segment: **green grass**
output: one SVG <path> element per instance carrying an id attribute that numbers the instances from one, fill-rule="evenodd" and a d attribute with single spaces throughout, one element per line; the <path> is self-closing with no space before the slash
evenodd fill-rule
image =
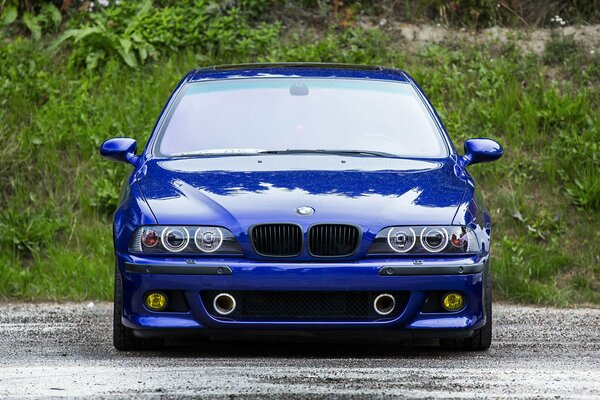
<path id="1" fill-rule="evenodd" d="M 542 55 L 526 54 L 513 42 L 477 44 L 453 43 L 434 45 L 417 52 L 378 32 L 353 29 L 319 32 L 303 29 L 282 29 L 249 53 L 245 47 L 226 46 L 226 52 L 183 47 L 164 52 L 153 61 L 130 69 L 119 56 L 107 54 L 103 62 L 91 69 L 72 62 L 74 55 L 67 49 L 54 54 L 47 50 L 48 41 L 35 42 L 18 37 L 0 43 L 0 292 L 0 297 L 15 299 L 111 299 L 113 262 L 110 222 L 120 184 L 131 169 L 99 158 L 96 147 L 110 136 L 131 136 L 144 144 L 167 97 L 183 74 L 197 65 L 255 61 L 330 61 L 378 64 L 406 69 L 417 79 L 437 107 L 459 151 L 468 137 L 490 137 L 504 144 L 506 156 L 496 163 L 471 167 L 490 209 L 494 224 L 492 253 L 496 298 L 525 303 L 564 305 L 600 302 L 600 148 L 600 59 L 572 39 L 556 36 Z M 78 61 L 86 48 L 76 48 Z M 253 37 L 252 26 L 243 34 Z"/>
<path id="2" fill-rule="evenodd" d="M 0 289 L 3 296 L 15 299 L 49 299 L 53 300 L 68 299 L 76 300 L 93 299 L 112 299 L 112 279 L 114 275 L 114 262 L 112 250 L 112 234 L 109 224 L 104 220 L 89 220 L 73 224 L 73 236 L 61 238 L 61 242 L 54 244 L 48 243 L 46 250 L 41 253 L 35 253 L 31 257 L 21 258 L 9 255 L 5 258 L 0 258 Z"/>

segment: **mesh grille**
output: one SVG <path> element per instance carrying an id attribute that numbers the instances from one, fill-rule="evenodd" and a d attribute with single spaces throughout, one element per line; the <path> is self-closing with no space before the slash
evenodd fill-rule
<path id="1" fill-rule="evenodd" d="M 236 310 L 226 317 L 238 320 L 291 320 L 295 319 L 314 320 L 322 319 L 335 320 L 362 320 L 379 319 L 383 318 L 374 312 L 373 301 L 382 292 L 364 292 L 360 291 L 344 292 L 310 291 L 232 291 L 228 293 L 235 297 L 237 304 Z M 390 292 L 395 296 L 396 302 L 395 310 L 385 318 L 393 318 L 399 315 L 404 308 L 407 296 L 405 292 Z M 220 292 L 211 291 L 202 293 L 202 298 L 208 311 L 217 317 L 212 306 L 213 298 Z"/>
<path id="2" fill-rule="evenodd" d="M 346 256 L 351 255 L 355 251 L 359 241 L 359 231 L 357 227 L 349 225 L 325 224 L 312 226 L 309 232 L 309 250 L 312 255 L 316 256 L 325 257 Z"/>
<path id="3" fill-rule="evenodd" d="M 299 226 L 291 224 L 265 224 L 256 226 L 252 230 L 251 236 L 254 249 L 258 254 L 266 256 L 275 256 L 286 257 L 299 255 L 302 247 L 302 232 Z"/>

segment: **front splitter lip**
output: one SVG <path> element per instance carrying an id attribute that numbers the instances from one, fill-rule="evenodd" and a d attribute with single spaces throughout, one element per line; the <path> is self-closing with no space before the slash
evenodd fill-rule
<path id="1" fill-rule="evenodd" d="M 136 337 L 144 338 L 171 337 L 197 337 L 208 338 L 212 340 L 247 340 L 252 341 L 259 340 L 266 340 L 270 341 L 277 340 L 293 340 L 337 343 L 339 341 L 352 340 L 350 341 L 363 340 L 392 341 L 407 340 L 414 341 L 431 339 L 450 338 L 458 339 L 472 337 L 474 329 L 449 329 L 427 330 L 406 329 L 386 330 L 364 330 L 360 331 L 352 330 L 282 330 L 275 331 L 255 330 L 232 331 L 228 330 L 214 330 L 186 328 L 178 329 L 134 329 L 133 332 Z"/>
<path id="2" fill-rule="evenodd" d="M 403 325 L 398 323 L 402 316 L 396 319 L 383 322 L 371 321 L 367 322 L 329 321 L 310 322 L 304 321 L 234 321 L 224 324 L 203 324 L 196 320 L 193 313 L 182 313 L 178 315 L 164 315 L 160 317 L 136 314 L 132 314 L 122 319 L 123 325 L 136 330 L 172 330 L 176 332 L 177 330 L 205 332 L 212 332 L 220 330 L 231 332 L 243 332 L 251 330 L 264 332 L 271 331 L 275 332 L 290 330 L 320 332 L 324 334 L 329 330 L 336 329 L 343 331 L 367 332 L 372 331 L 378 332 L 404 330 L 419 332 L 438 331 L 465 331 L 477 329 L 483 326 L 486 320 L 482 314 L 474 313 L 456 315 L 442 314 L 430 314 L 417 312 L 411 323 Z"/>

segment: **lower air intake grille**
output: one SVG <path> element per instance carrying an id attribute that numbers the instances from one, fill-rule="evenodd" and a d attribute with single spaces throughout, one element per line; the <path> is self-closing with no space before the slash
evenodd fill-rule
<path id="1" fill-rule="evenodd" d="M 309 251 L 313 256 L 322 257 L 339 257 L 348 256 L 354 253 L 359 242 L 359 230 L 357 227 L 350 225 L 326 224 L 311 226 L 309 233 Z"/>
<path id="2" fill-rule="evenodd" d="M 369 320 L 383 318 L 374 312 L 373 301 L 382 292 L 352 291 L 228 291 L 236 300 L 237 306 L 234 312 L 226 317 L 235 320 L 316 320 L 322 319 L 335 320 Z M 384 318 L 393 318 L 398 316 L 404 309 L 408 296 L 406 292 L 387 292 L 395 296 L 396 304 L 394 310 Z M 215 296 L 221 292 L 215 291 L 206 291 L 201 294 L 206 308 L 214 317 L 221 318 L 214 310 L 212 304 Z"/>
<path id="3" fill-rule="evenodd" d="M 253 227 L 251 233 L 251 238 L 255 251 L 259 254 L 264 256 L 285 257 L 297 256 L 301 253 L 302 245 L 302 231 L 299 226 L 291 224 L 265 224 Z"/>

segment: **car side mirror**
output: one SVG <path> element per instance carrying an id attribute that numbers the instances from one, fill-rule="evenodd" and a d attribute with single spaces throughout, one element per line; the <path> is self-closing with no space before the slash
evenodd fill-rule
<path id="1" fill-rule="evenodd" d="M 127 162 L 135 166 L 136 166 L 140 156 L 136 156 L 137 144 L 136 140 L 129 138 L 113 138 L 105 141 L 99 148 L 100 153 L 103 157 L 113 161 L 123 162 Z"/>
<path id="2" fill-rule="evenodd" d="M 469 139 L 465 141 L 464 146 L 465 155 L 460 158 L 460 163 L 464 168 L 468 165 L 485 162 L 491 162 L 500 158 L 503 154 L 503 148 L 499 143 L 491 139 L 479 138 Z"/>

